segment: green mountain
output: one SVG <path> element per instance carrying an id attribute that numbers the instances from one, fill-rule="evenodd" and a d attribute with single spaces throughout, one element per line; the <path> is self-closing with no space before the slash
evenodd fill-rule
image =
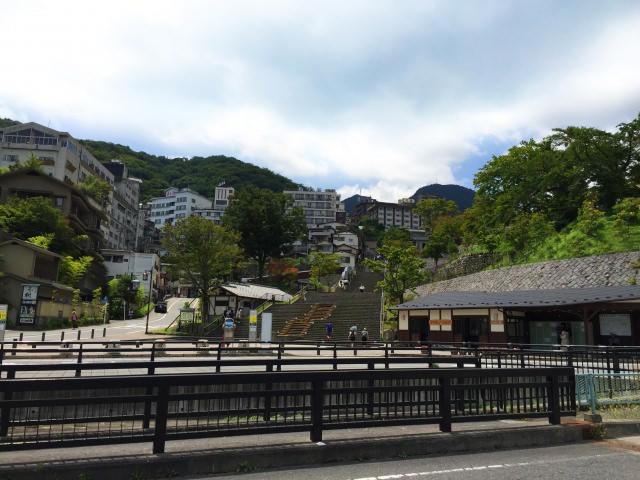
<path id="1" fill-rule="evenodd" d="M 471 189 L 462 186 L 451 184 L 446 185 L 436 184 L 431 184 L 420 188 L 410 197 L 417 202 L 419 197 L 422 196 L 434 195 L 436 197 L 454 201 L 461 212 L 472 206 L 475 195 L 475 191 Z"/>
<path id="2" fill-rule="evenodd" d="M 142 179 L 141 192 L 141 201 L 164 195 L 164 190 L 170 187 L 184 188 L 188 187 L 209 198 L 213 198 L 216 186 L 225 181 L 230 183 L 237 191 L 249 185 L 278 192 L 298 189 L 301 185 L 266 168 L 259 167 L 234 158 L 220 155 L 215 156 L 171 159 L 163 156 L 156 156 L 143 152 L 135 152 L 127 146 L 102 141 L 88 140 L 80 140 L 97 159 L 104 163 L 108 163 L 113 159 L 119 159 L 128 167 L 130 175 Z"/>

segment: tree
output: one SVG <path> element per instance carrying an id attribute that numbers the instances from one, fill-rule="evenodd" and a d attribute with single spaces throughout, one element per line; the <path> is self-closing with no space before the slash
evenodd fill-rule
<path id="1" fill-rule="evenodd" d="M 127 316 L 127 312 L 123 310 L 123 301 L 128 309 L 133 310 L 144 300 L 144 293 L 142 287 L 135 281 L 131 275 L 126 274 L 121 277 L 112 279 L 108 284 L 109 298 L 109 306 L 110 316 L 114 318 L 123 318 Z"/>
<path id="2" fill-rule="evenodd" d="M 223 283 L 242 257 L 242 252 L 238 245 L 240 238 L 238 234 L 223 226 L 218 225 L 199 216 L 191 216 L 179 221 L 174 225 L 165 225 L 162 244 L 169 254 L 165 257 L 166 263 L 172 263 L 175 269 L 194 287 L 200 300 L 200 304 L 203 320 L 208 318 L 209 300 L 209 291 Z"/>
<path id="3" fill-rule="evenodd" d="M 433 233 L 430 236 L 422 252 L 423 257 L 433 259 L 437 269 L 438 260 L 449 254 L 453 254 L 458 252 L 458 244 L 460 240 L 461 228 L 461 216 L 456 217 L 444 217 L 435 225 Z"/>
<path id="4" fill-rule="evenodd" d="M 52 235 L 49 246 L 53 252 L 65 255 L 66 254 L 74 256 L 79 254 L 80 250 L 78 244 L 79 238 L 68 224 L 65 215 L 58 209 L 52 206 L 51 201 L 43 197 L 33 197 L 22 199 L 12 196 L 7 203 L 0 205 L 0 229 L 23 241 L 31 238 Z"/>
<path id="5" fill-rule="evenodd" d="M 331 275 L 338 273 L 341 267 L 340 254 L 329 253 L 325 252 L 312 252 L 308 257 L 308 261 L 310 265 L 311 269 L 310 281 L 317 287 L 321 287 L 324 280 L 324 286 L 329 288 L 334 280 Z"/>
<path id="6" fill-rule="evenodd" d="M 424 261 L 413 246 L 409 247 L 404 247 L 391 244 L 380 247 L 379 252 L 382 256 L 384 260 L 378 261 L 367 259 L 363 262 L 364 266 L 376 272 L 383 274 L 383 280 L 377 283 L 377 287 L 383 290 L 389 303 L 403 303 L 407 292 L 420 285 L 424 284 L 427 278 L 427 273 L 424 269 L 425 265 Z"/>
<path id="7" fill-rule="evenodd" d="M 426 199 L 421 201 L 416 205 L 415 210 L 422 219 L 422 225 L 427 235 L 433 233 L 436 225 L 440 218 L 447 216 L 449 217 L 454 216 L 460 213 L 458 207 L 454 201 L 441 198 L 435 199 Z"/>
<path id="8" fill-rule="evenodd" d="M 79 283 L 92 265 L 94 258 L 90 256 L 82 256 L 74 259 L 72 256 L 64 256 L 60 264 L 59 278 L 60 282 L 73 287 L 78 287 Z"/>
<path id="9" fill-rule="evenodd" d="M 380 239 L 382 245 L 389 245 L 393 244 L 399 246 L 409 246 L 413 245 L 410 234 L 409 230 L 405 227 L 400 228 L 398 227 L 390 227 L 381 235 Z"/>
<path id="10" fill-rule="evenodd" d="M 106 207 L 110 201 L 110 194 L 112 190 L 110 184 L 92 175 L 88 175 L 85 179 L 76 185 L 77 189 L 94 199 L 101 205 Z"/>
<path id="11" fill-rule="evenodd" d="M 292 244 L 297 240 L 304 239 L 308 232 L 303 209 L 293 206 L 293 199 L 287 195 L 253 187 L 248 187 L 234 194 L 223 216 L 223 224 L 240 233 L 240 245 L 248 256 L 256 261 L 258 265 L 258 277 L 263 278 L 265 265 L 268 260 L 281 257 L 285 250 L 289 250 Z"/>

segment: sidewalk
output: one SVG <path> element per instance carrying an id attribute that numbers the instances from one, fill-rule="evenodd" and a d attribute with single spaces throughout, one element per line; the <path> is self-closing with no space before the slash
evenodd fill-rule
<path id="1" fill-rule="evenodd" d="M 325 432 L 323 442 L 310 443 L 308 432 L 216 438 L 167 442 L 165 454 L 153 455 L 151 443 L 142 443 L 58 449 L 0 452 L 0 477 L 16 480 L 39 479 L 75 480 L 82 478 L 105 480 L 136 478 L 154 479 L 229 472 L 235 472 L 243 466 L 254 469 L 283 468 L 296 466 L 416 456 L 439 455 L 544 446 L 589 441 L 589 430 L 592 424 L 573 418 L 565 418 L 561 425 L 549 425 L 546 420 L 500 421 L 454 424 L 452 433 L 439 433 L 437 425 L 335 430 Z M 640 422 L 612 422 L 605 424 L 608 441 L 617 447 L 640 451 Z"/>

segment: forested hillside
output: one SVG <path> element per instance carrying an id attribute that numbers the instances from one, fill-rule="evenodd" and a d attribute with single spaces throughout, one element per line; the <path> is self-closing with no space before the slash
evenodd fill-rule
<path id="1" fill-rule="evenodd" d="M 235 189 L 241 189 L 248 185 L 280 192 L 286 189 L 297 189 L 300 185 L 283 176 L 266 169 L 244 162 L 232 157 L 217 156 L 169 159 L 163 156 L 156 156 L 141 152 L 136 152 L 125 146 L 102 141 L 84 140 L 82 142 L 98 160 L 104 163 L 109 162 L 113 159 L 120 159 L 129 169 L 130 175 L 143 179 L 141 197 L 142 202 L 157 196 L 162 196 L 165 189 L 171 186 L 181 188 L 188 187 L 209 198 L 213 198 L 216 185 L 227 180 Z"/>
<path id="2" fill-rule="evenodd" d="M 554 258 L 563 258 L 639 248 L 640 212 L 640 114 L 632 122 L 619 124 L 615 133 L 592 128 L 572 126 L 554 129 L 552 134 L 539 141 L 529 140 L 509 149 L 507 154 L 492 157 L 475 176 L 476 195 L 473 207 L 465 212 L 463 226 L 464 244 L 506 254 L 512 260 L 536 260 Z"/>

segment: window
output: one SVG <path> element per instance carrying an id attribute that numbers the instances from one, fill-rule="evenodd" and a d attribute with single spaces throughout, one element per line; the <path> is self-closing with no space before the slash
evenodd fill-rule
<path id="1" fill-rule="evenodd" d="M 8 162 L 17 163 L 19 159 L 18 160 L 18 155 L 14 155 L 6 154 L 3 157 L 3 161 Z"/>

